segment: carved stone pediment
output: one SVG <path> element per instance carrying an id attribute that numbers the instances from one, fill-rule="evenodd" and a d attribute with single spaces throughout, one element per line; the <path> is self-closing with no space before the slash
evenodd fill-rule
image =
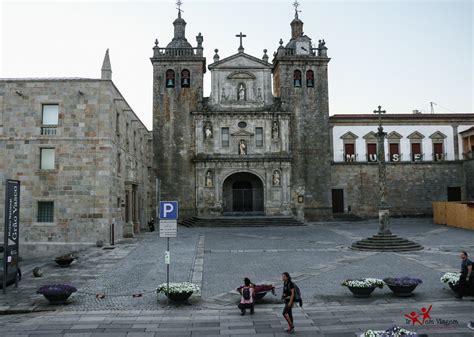
<path id="1" fill-rule="evenodd" d="M 341 139 L 348 140 L 354 140 L 358 138 L 358 136 L 353 133 L 349 131 L 349 132 L 346 133 L 340 137 Z"/>
<path id="2" fill-rule="evenodd" d="M 245 53 L 239 53 L 210 64 L 208 68 L 211 70 L 216 69 L 223 69 L 242 68 L 265 69 L 271 69 L 272 65 L 269 63 Z"/>
<path id="3" fill-rule="evenodd" d="M 436 140 L 440 140 L 448 138 L 447 137 L 446 135 L 439 131 L 436 131 L 436 132 L 432 134 L 429 138 Z"/>
<path id="4" fill-rule="evenodd" d="M 235 71 L 233 72 L 227 76 L 227 79 L 254 79 L 256 78 L 254 74 L 248 71 Z"/>
<path id="5" fill-rule="evenodd" d="M 372 131 L 368 133 L 362 137 L 367 140 L 369 139 L 371 140 L 378 139 L 378 135 L 374 132 Z"/>
<path id="6" fill-rule="evenodd" d="M 388 139 L 394 140 L 398 140 L 404 137 L 401 136 L 403 135 L 401 135 L 397 132 L 395 131 L 390 132 L 387 136 Z"/>
<path id="7" fill-rule="evenodd" d="M 425 136 L 419 132 L 417 131 L 416 131 L 412 133 L 408 136 L 406 137 L 409 139 L 416 139 L 420 140 L 424 138 L 425 138 Z"/>
<path id="8" fill-rule="evenodd" d="M 231 134 L 231 136 L 238 137 L 250 137 L 254 136 L 254 134 L 250 132 L 244 130 L 240 130 L 236 132 Z"/>

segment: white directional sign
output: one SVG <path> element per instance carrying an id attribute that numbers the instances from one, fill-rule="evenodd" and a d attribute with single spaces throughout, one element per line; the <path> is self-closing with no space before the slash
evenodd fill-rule
<path id="1" fill-rule="evenodd" d="M 159 223 L 159 233 L 160 237 L 177 237 L 177 220 L 160 220 Z"/>

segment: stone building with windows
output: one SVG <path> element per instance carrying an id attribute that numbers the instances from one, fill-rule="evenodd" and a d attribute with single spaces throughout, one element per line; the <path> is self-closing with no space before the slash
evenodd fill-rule
<path id="1" fill-rule="evenodd" d="M 109 55 L 107 50 L 102 69 L 102 76 L 98 79 L 78 78 L 0 79 L 0 179 L 3 187 L 7 178 L 21 181 L 21 219 L 20 234 L 22 255 L 52 254 L 61 251 L 69 251 L 94 244 L 99 240 L 109 243 L 113 223 L 115 239 L 131 236 L 145 226 L 152 216 L 151 193 L 148 189 L 152 179 L 152 135 L 134 113 L 112 81 Z M 3 220 L 4 193 L 0 193 L 0 216 Z"/>
<path id="2" fill-rule="evenodd" d="M 474 113 L 427 114 L 415 113 L 413 114 L 387 114 L 383 116 L 384 130 L 387 134 L 384 145 L 387 165 L 387 191 L 393 215 L 412 215 L 431 214 L 431 201 L 447 201 L 474 200 L 474 191 L 472 183 L 474 179 L 472 141 L 473 137 Z M 378 124 L 378 116 L 373 115 L 335 115 L 330 117 L 332 148 L 332 160 L 331 189 L 333 214 L 350 214 L 363 217 L 375 215 L 378 201 L 377 150 L 378 141 L 376 135 Z"/>
<path id="3" fill-rule="evenodd" d="M 330 61 L 324 39 L 314 45 L 310 37 L 303 34 L 303 23 L 296 12 L 291 25 L 291 38 L 285 45 L 282 39 L 271 61 L 265 48 L 262 58 L 246 54 L 242 40 L 246 35 L 238 34 L 240 45 L 236 54 L 221 59 L 216 48 L 212 63 L 206 69 L 206 60 L 203 56 L 203 36 L 199 33 L 196 47 L 192 47 L 185 37 L 186 23 L 179 13 L 174 23 L 174 39 L 165 47 L 155 46 L 151 61 L 153 66 L 154 136 L 155 169 L 160 182 L 162 199 L 180 200 L 181 216 L 287 215 L 309 220 L 328 219 L 341 214 L 363 217 L 376 215 L 378 200 L 377 155 L 377 115 L 329 115 L 328 98 L 328 65 Z M 383 117 L 387 134 L 386 145 L 389 201 L 393 202 L 392 213 L 396 215 L 431 214 L 431 201 L 473 198 L 471 161 L 474 114 L 388 114 Z M 211 72 L 211 97 L 203 97 L 203 80 L 206 70 Z"/>
<path id="4" fill-rule="evenodd" d="M 329 121 L 327 73 L 328 58 L 324 41 L 314 48 L 309 37 L 303 34 L 303 23 L 296 13 L 291 25 L 291 40 L 284 46 L 282 40 L 271 64 L 266 49 L 260 58 L 245 53 L 242 40 L 246 36 L 240 33 L 240 45 L 236 54 L 221 59 L 216 48 L 213 63 L 207 66 L 211 73 L 211 97 L 203 97 L 203 77 L 206 70 L 206 61 L 203 55 L 203 35 L 196 36 L 197 47 L 193 48 L 184 35 L 186 23 L 180 13 L 174 23 L 174 39 L 163 49 L 156 44 L 152 58 L 154 83 L 154 150 L 156 170 L 160 183 L 162 200 L 180 200 L 180 216 L 206 215 L 294 215 L 311 220 L 330 216 L 330 180 Z"/>

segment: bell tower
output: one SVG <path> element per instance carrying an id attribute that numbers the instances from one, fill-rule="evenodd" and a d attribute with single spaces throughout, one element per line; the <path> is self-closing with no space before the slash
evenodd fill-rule
<path id="1" fill-rule="evenodd" d="M 310 221 L 330 218 L 331 214 L 330 182 L 331 178 L 330 161 L 329 106 L 328 97 L 328 64 L 330 60 L 327 56 L 327 51 L 324 40 L 320 40 L 318 47 L 314 48 L 310 38 L 303 33 L 303 22 L 299 17 L 298 4 L 295 0 L 295 16 L 291 23 L 291 39 L 284 47 L 282 39 L 273 61 L 274 94 L 281 99 L 283 109 L 291 112 L 290 127 L 290 149 L 293 161 L 291 179 L 292 209 L 297 217 Z"/>
<path id="2" fill-rule="evenodd" d="M 180 202 L 180 218 L 191 216 L 195 215 L 196 195 L 195 191 L 196 187 L 195 174 L 193 159 L 195 155 L 193 121 L 191 112 L 197 110 L 198 106 L 202 101 L 203 93 L 203 78 L 206 68 L 206 60 L 203 56 L 203 37 L 200 32 L 196 38 L 197 46 L 193 48 L 186 38 L 185 32 L 186 22 L 181 16 L 181 9 L 178 7 L 178 16 L 173 23 L 174 27 L 174 36 L 172 40 L 165 48 L 161 48 L 156 39 L 151 60 L 153 67 L 153 135 L 154 169 L 160 184 L 160 194 L 161 200 L 176 200 Z"/>

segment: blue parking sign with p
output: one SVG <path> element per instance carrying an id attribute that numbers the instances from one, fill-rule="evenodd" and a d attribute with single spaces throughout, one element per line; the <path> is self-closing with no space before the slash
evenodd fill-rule
<path id="1" fill-rule="evenodd" d="M 174 220 L 178 219 L 178 202 L 176 201 L 160 201 L 160 205 L 159 218 L 161 219 L 165 219 Z"/>

